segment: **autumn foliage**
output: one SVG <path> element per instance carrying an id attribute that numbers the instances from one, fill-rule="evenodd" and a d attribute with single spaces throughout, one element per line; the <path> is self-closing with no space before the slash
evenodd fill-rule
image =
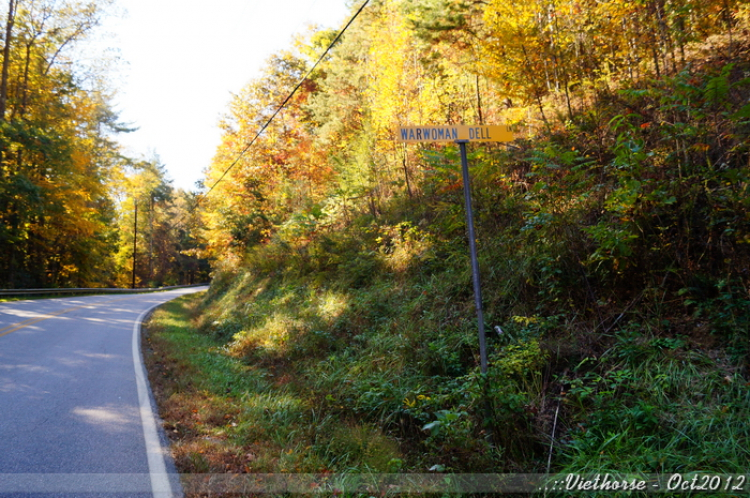
<path id="1" fill-rule="evenodd" d="M 316 31 L 300 39 L 296 51 L 272 57 L 265 73 L 236 97 L 226 114 L 224 139 L 207 174 L 202 236 L 215 270 L 200 329 L 221 343 L 228 358 L 291 380 L 284 388 L 310 403 L 309 419 L 324 420 L 320 429 L 300 423 L 298 446 L 316 448 L 294 460 L 305 472 L 340 454 L 331 449 L 342 425 L 361 431 L 372 426 L 399 445 L 385 464 L 361 460 L 358 468 L 476 471 L 630 471 L 659 472 L 698 468 L 737 473 L 746 458 L 744 420 L 748 363 L 750 231 L 747 211 L 749 106 L 748 5 L 733 1 L 381 1 L 372 1 L 291 102 L 250 147 L 259 129 L 332 38 L 331 31 Z M 480 374 L 458 152 L 454 145 L 403 145 L 393 140 L 398 124 L 510 124 L 518 138 L 508 146 L 471 144 L 469 154 L 490 358 L 487 376 Z"/>
<path id="2" fill-rule="evenodd" d="M 136 286 L 187 283 L 208 278 L 195 255 L 184 254 L 198 245 L 190 239 L 190 195 L 180 202 L 170 186 L 157 157 L 147 160 L 126 158 L 116 140 L 117 134 L 132 131 L 120 122 L 110 102 L 112 95 L 105 70 L 108 60 L 86 61 L 77 48 L 92 35 L 112 6 L 112 1 L 8 0 L 2 19 L 2 43 L 0 81 L 0 286 L 7 288 L 131 286 L 135 277 Z M 136 234 L 134 207 L 141 202 L 140 235 Z M 170 226 L 171 221 L 181 218 L 180 226 Z M 142 174 L 145 167 L 153 174 Z"/>
<path id="3" fill-rule="evenodd" d="M 225 134 L 204 182 L 213 191 L 206 197 L 204 215 L 207 253 L 217 261 L 240 261 L 247 248 L 295 233 L 304 240 L 303 232 L 346 223 L 358 214 L 368 213 L 376 218 L 393 199 L 423 197 L 430 168 L 422 148 L 401 146 L 393 141 L 396 126 L 411 124 L 512 124 L 519 137 L 531 138 L 580 121 L 582 115 L 595 109 L 596 102 L 610 99 L 619 87 L 690 70 L 696 48 L 711 37 L 725 37 L 727 51 L 736 50 L 747 13 L 740 2 L 641 0 L 636 2 L 538 1 L 494 1 L 489 3 L 451 0 L 413 1 L 381 0 L 370 4 L 319 68 L 310 76 L 265 132 L 255 137 L 334 36 L 334 31 L 313 31 L 297 40 L 296 49 L 270 58 L 264 74 L 236 95 L 221 124 Z"/>

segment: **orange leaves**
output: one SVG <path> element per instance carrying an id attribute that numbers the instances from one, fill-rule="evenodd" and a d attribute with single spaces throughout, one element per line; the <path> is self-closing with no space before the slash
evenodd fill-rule
<path id="1" fill-rule="evenodd" d="M 329 177 L 331 169 L 326 160 L 326 151 L 313 146 L 314 136 L 310 135 L 308 103 L 319 89 L 317 81 L 305 81 L 288 105 L 270 123 L 262 134 L 258 135 L 261 128 L 306 71 L 305 62 L 288 52 L 271 57 L 263 76 L 247 85 L 233 100 L 224 121 L 224 136 L 207 174 L 209 187 L 216 185 L 204 206 L 203 218 L 205 226 L 202 237 L 210 253 L 223 260 L 239 259 L 243 251 L 254 245 L 265 243 L 278 228 L 270 220 L 282 220 L 314 197 Z"/>
<path id="2" fill-rule="evenodd" d="M 440 193 L 444 193 L 453 192 L 462 189 L 462 185 L 463 185 L 462 181 L 457 181 L 452 183 L 451 183 L 443 187 L 439 190 Z"/>

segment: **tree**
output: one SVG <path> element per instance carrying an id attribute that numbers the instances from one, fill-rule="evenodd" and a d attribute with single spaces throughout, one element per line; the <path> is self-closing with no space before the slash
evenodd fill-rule
<path id="1" fill-rule="evenodd" d="M 153 158 L 134 162 L 127 168 L 117 191 L 120 205 L 119 230 L 119 249 L 117 255 L 117 285 L 128 288 L 134 275 L 136 287 L 153 287 L 191 283 L 208 280 L 205 261 L 197 257 L 200 246 L 194 236 L 196 195 L 174 190 L 164 168 L 158 157 Z"/>
<path id="2" fill-rule="evenodd" d="M 49 0 L 29 1 L 11 0 L 5 16 L 2 69 L 0 80 L 0 250 L 5 256 L 0 263 L 0 286 L 91 286 L 107 284 L 114 270 L 111 256 L 116 244 L 116 236 L 112 226 L 116 207 L 110 197 L 110 183 L 122 161 L 111 135 L 122 130 L 102 88 L 97 85 L 87 85 L 69 52 L 96 27 L 109 0 L 87 3 Z"/>

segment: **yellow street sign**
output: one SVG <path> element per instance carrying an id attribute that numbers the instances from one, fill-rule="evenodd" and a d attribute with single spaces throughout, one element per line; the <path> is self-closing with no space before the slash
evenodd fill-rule
<path id="1" fill-rule="evenodd" d="M 410 126 L 398 127 L 396 140 L 407 143 L 430 142 L 454 142 L 458 141 L 481 142 L 505 142 L 514 140 L 514 134 L 508 130 L 507 126 L 497 125 L 482 125 L 478 126 L 458 125 L 446 125 L 442 126 Z"/>
<path id="2" fill-rule="evenodd" d="M 491 125 L 487 126 L 468 126 L 468 140 L 471 142 L 506 142 L 513 141 L 515 138 L 514 134 L 506 126 L 498 125 Z"/>
<path id="3" fill-rule="evenodd" d="M 464 129 L 465 127 L 461 125 L 453 126 L 412 126 L 400 127 L 397 132 L 397 140 L 408 143 L 414 143 L 426 141 L 439 142 L 455 142 L 456 140 L 465 139 L 464 135 L 468 136 Z"/>

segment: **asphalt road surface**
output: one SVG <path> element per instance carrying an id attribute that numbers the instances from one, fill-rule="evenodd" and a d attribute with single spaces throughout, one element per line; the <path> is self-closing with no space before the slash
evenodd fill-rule
<path id="1" fill-rule="evenodd" d="M 207 289 L 194 287 L 147 294 L 91 296 L 0 303 L 0 497 L 42 496 L 47 497 L 173 497 L 181 495 L 179 483 L 165 447 L 165 440 L 157 421 L 140 353 L 140 321 L 155 306 L 182 295 Z"/>

